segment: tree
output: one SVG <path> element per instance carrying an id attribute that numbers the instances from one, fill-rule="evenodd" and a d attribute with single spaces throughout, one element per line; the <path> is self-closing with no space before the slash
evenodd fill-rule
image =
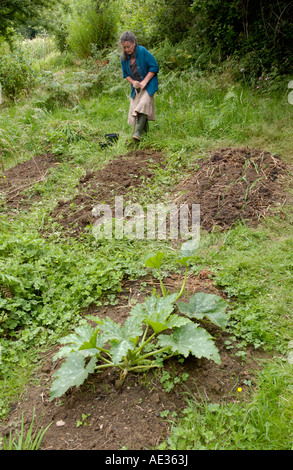
<path id="1" fill-rule="evenodd" d="M 9 29 L 16 27 L 24 23 L 31 18 L 35 18 L 35 19 L 39 17 L 44 7 L 52 6 L 58 2 L 58 0 L 0 0 L 0 16 L 1 20 L 0 25 L 0 36 L 9 37 Z"/>

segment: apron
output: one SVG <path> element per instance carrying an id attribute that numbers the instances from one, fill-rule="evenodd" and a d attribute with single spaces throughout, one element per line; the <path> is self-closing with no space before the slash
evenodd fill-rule
<path id="1" fill-rule="evenodd" d="M 128 117 L 128 124 L 132 125 L 134 129 L 136 123 L 138 114 L 146 114 L 149 121 L 155 121 L 155 114 L 154 95 L 150 96 L 147 91 L 144 89 L 137 93 L 136 94 L 135 98 L 131 98 Z"/>

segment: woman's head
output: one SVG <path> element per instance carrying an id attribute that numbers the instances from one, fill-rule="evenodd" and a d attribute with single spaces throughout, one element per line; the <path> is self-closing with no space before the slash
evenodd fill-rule
<path id="1" fill-rule="evenodd" d="M 130 32 L 126 32 L 122 34 L 120 38 L 120 42 L 123 48 L 124 52 L 124 54 L 129 55 L 131 55 L 134 51 L 137 44 L 137 42 L 136 38 L 134 34 Z"/>

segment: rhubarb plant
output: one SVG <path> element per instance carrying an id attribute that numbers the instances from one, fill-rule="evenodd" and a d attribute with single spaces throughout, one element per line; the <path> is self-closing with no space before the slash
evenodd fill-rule
<path id="1" fill-rule="evenodd" d="M 124 379 L 129 372 L 140 372 L 163 366 L 165 360 L 174 356 L 187 357 L 191 354 L 198 358 L 204 357 L 217 363 L 221 362 L 218 350 L 211 335 L 194 320 L 199 319 L 205 319 L 222 328 L 226 326 L 226 316 L 227 302 L 219 297 L 212 294 L 198 293 L 193 296 L 189 304 L 181 303 L 176 303 L 183 292 L 182 287 L 179 293 L 168 293 L 160 277 L 162 296 L 154 292 L 142 303 L 138 303 L 132 308 L 128 317 L 123 325 L 116 323 L 108 317 L 104 318 L 92 316 L 86 316 L 96 324 L 94 327 L 89 324 L 79 326 L 74 332 L 61 340 L 63 345 L 53 359 L 66 358 L 61 366 L 54 374 L 54 379 L 50 392 L 51 399 L 59 397 L 73 386 L 79 387 L 91 373 L 114 367 L 120 370 L 120 381 Z M 148 258 L 147 262 L 150 267 L 160 269 L 163 257 L 159 254 Z M 179 259 L 181 263 L 186 265 L 192 253 L 181 251 Z M 182 284 L 185 285 L 186 275 Z"/>

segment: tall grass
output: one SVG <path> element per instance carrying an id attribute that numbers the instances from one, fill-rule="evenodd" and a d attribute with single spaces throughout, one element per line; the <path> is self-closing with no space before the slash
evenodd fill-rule
<path id="1" fill-rule="evenodd" d="M 197 70 L 191 69 L 187 71 L 175 72 L 161 72 L 159 76 L 159 90 L 155 97 L 156 109 L 156 121 L 150 124 L 150 131 L 141 145 L 163 148 L 171 152 L 209 150 L 218 146 L 233 145 L 249 145 L 265 149 L 274 153 L 280 153 L 285 159 L 290 160 L 293 141 L 291 129 L 293 122 L 292 107 L 287 100 L 287 89 L 284 84 L 277 92 L 272 84 L 266 82 L 263 89 L 251 89 L 239 83 L 234 83 L 226 69 L 222 74 L 199 75 Z M 42 69 L 42 79 L 31 92 L 29 99 L 20 100 L 0 115 L 0 129 L 10 134 L 15 149 L 26 153 L 47 151 L 47 143 L 51 138 L 55 120 L 79 121 L 83 127 L 96 128 L 100 133 L 100 137 L 109 132 L 120 132 L 119 148 L 126 151 L 124 144 L 131 135 L 131 128 L 127 124 L 127 118 L 129 99 L 129 86 L 122 78 L 118 51 L 114 51 L 106 57 L 108 64 L 97 68 L 95 60 L 77 63 L 63 61 L 63 67 L 57 75 L 54 74 L 54 61 L 48 62 L 47 69 Z M 85 139 L 77 142 L 62 142 L 63 136 L 56 133 L 52 139 L 52 150 L 70 154 L 72 149 L 77 154 L 79 147 L 83 155 Z M 92 144 L 94 139 L 87 139 Z"/>
<path id="2" fill-rule="evenodd" d="M 292 135 L 290 138 L 290 130 L 292 126 L 292 109 L 287 100 L 287 91 L 285 86 L 278 91 L 262 90 L 248 88 L 239 83 L 232 83 L 227 77 L 227 73 L 220 75 L 215 74 L 198 77 L 197 73 L 188 72 L 177 73 L 172 72 L 167 75 L 166 80 L 161 86 L 161 90 L 157 96 L 158 129 L 161 129 L 160 135 L 167 146 L 171 136 L 175 133 L 179 144 L 187 148 L 193 145 L 198 147 L 201 143 L 212 146 L 222 144 L 239 145 L 265 146 L 267 150 L 274 152 L 284 152 L 284 156 L 289 156 L 292 143 Z"/>
<path id="3" fill-rule="evenodd" d="M 99 6 L 91 0 L 83 0 L 77 4 L 71 1 L 72 13 L 69 19 L 67 41 L 70 48 L 79 58 L 87 58 L 96 50 L 100 50 L 113 43 L 116 35 L 117 21 L 119 13 L 117 9 L 117 4 L 114 5 L 109 2 L 105 2 Z"/>
<path id="4" fill-rule="evenodd" d="M 57 52 L 55 41 L 52 37 L 45 35 L 41 35 L 31 39 L 27 39 L 23 40 L 22 45 L 24 52 L 29 59 L 35 63 L 43 60 L 48 57 L 48 56 Z"/>

